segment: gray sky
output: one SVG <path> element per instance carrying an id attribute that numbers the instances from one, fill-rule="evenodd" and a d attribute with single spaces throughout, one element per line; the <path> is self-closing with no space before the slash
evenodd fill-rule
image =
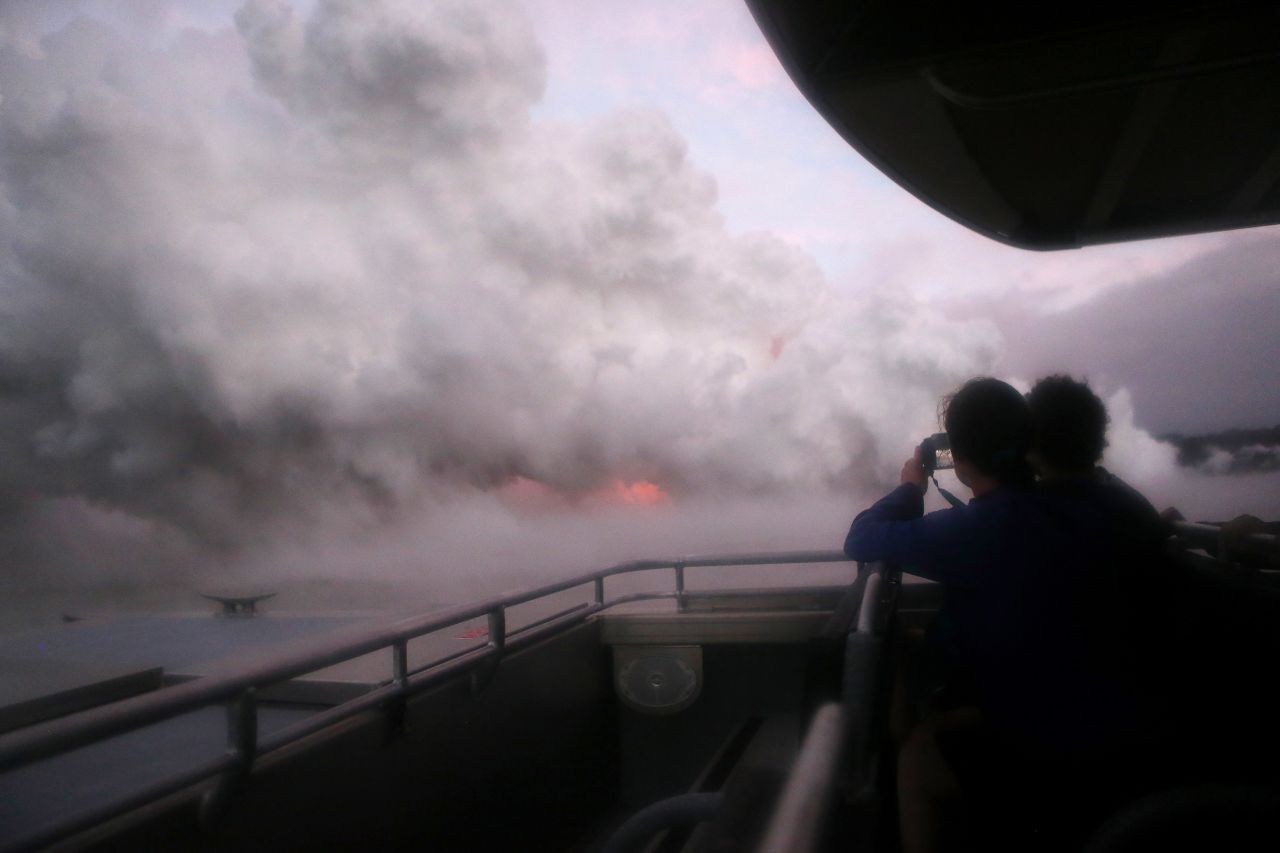
<path id="1" fill-rule="evenodd" d="M 1129 388 L 1139 424 L 1152 431 L 1193 433 L 1280 424 L 1280 393 L 1277 389 L 1276 366 L 1280 357 L 1280 240 L 1271 232 L 1207 252 L 1177 268 L 1109 289 L 1092 300 L 1064 311 L 1041 315 L 1024 305 L 1003 317 L 1000 325 L 1007 345 L 1001 366 L 1019 375 L 1035 376 L 1058 370 L 1087 376 L 1102 389 Z"/>

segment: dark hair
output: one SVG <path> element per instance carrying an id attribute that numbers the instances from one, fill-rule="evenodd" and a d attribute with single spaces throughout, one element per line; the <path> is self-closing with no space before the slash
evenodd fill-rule
<path id="1" fill-rule="evenodd" d="M 1034 478 L 1025 457 L 1031 445 L 1032 423 L 1027 401 L 1022 394 L 1005 382 L 989 377 L 970 379 L 959 390 L 944 401 L 944 425 L 954 454 L 1004 485 L 1030 485 Z"/>
<path id="2" fill-rule="evenodd" d="M 1033 446 L 1046 464 L 1059 471 L 1080 471 L 1090 469 L 1099 461 L 1107 444 L 1105 434 L 1109 419 L 1104 404 L 1085 382 L 1077 381 L 1066 375 L 1055 375 L 1039 380 L 1027 397 L 1034 424 Z"/>

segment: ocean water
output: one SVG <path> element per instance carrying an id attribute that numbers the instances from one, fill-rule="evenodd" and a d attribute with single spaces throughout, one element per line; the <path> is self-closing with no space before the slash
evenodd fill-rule
<path id="1" fill-rule="evenodd" d="M 200 590 L 237 591 L 236 586 L 181 582 L 153 583 L 122 581 L 112 584 L 75 587 L 8 584 L 0 585 L 0 632 L 123 613 L 167 614 L 180 613 L 213 613 L 220 609 L 219 605 L 200 596 Z M 403 581 L 381 581 L 376 579 L 324 578 L 308 579 L 295 578 L 255 587 L 276 592 L 276 596 L 260 604 L 262 612 L 345 613 L 383 612 L 389 616 L 433 611 L 451 603 L 435 591 Z"/>

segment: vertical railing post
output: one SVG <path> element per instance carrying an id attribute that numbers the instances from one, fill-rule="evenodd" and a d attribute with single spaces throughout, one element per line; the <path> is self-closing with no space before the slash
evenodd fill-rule
<path id="1" fill-rule="evenodd" d="M 489 646 L 494 648 L 500 655 L 505 646 L 506 623 L 505 608 L 499 607 L 488 613 L 487 620 L 489 639 Z"/>
<path id="2" fill-rule="evenodd" d="M 500 606 L 487 613 L 488 640 L 487 646 L 495 652 L 493 658 L 479 664 L 470 672 L 470 682 L 473 695 L 478 695 L 489 683 L 496 672 L 505 648 L 506 632 L 505 608 Z"/>
<path id="3" fill-rule="evenodd" d="M 392 643 L 392 682 L 397 689 L 395 697 L 385 706 L 388 719 L 388 736 L 393 737 L 403 734 L 408 730 L 406 721 L 407 711 L 409 666 L 408 661 L 408 639 L 401 637 Z"/>
<path id="4" fill-rule="evenodd" d="M 395 641 L 392 646 L 393 656 L 393 681 L 402 691 L 407 684 L 408 676 L 408 662 L 407 639 L 402 638 Z"/>
<path id="5" fill-rule="evenodd" d="M 213 787 L 205 793 L 200 806 L 200 823 L 207 829 L 216 824 L 226 812 L 232 798 L 250 772 L 256 755 L 258 726 L 256 688 L 249 687 L 227 705 L 227 748 L 233 765 L 217 779 Z"/>
<path id="6" fill-rule="evenodd" d="M 677 608 L 679 612 L 684 612 L 687 608 L 687 603 L 685 591 L 685 564 L 682 562 L 678 562 L 674 565 L 675 573 Z"/>
<path id="7" fill-rule="evenodd" d="M 258 723 L 256 689 L 250 686 L 234 701 L 227 707 L 228 727 L 228 746 L 236 758 L 241 776 L 247 775 L 251 768 L 256 755 Z"/>
<path id="8" fill-rule="evenodd" d="M 604 605 L 605 581 L 603 576 L 596 578 L 594 582 L 594 600 L 597 605 Z"/>

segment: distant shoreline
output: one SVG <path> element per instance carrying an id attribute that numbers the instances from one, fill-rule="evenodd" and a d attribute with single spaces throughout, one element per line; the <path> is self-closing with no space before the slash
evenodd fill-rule
<path id="1" fill-rule="evenodd" d="M 1280 425 L 1270 427 L 1247 429 L 1234 429 L 1198 435 L 1186 435 L 1178 433 L 1169 433 L 1158 436 L 1160 440 L 1174 445 L 1178 451 L 1178 462 L 1182 467 L 1195 468 L 1210 474 L 1232 474 L 1266 472 L 1280 470 Z"/>

